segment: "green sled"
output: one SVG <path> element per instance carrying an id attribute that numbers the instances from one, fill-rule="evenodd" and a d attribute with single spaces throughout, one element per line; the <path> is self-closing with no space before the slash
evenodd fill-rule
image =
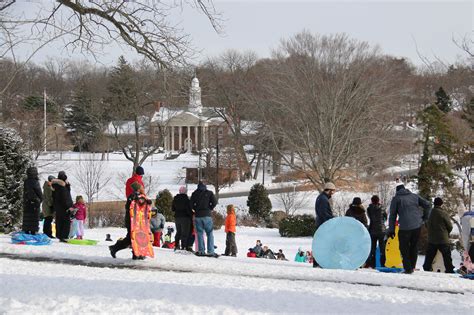
<path id="1" fill-rule="evenodd" d="M 81 239 L 83 240 L 77 239 L 69 239 L 67 242 L 67 243 L 75 245 L 95 245 L 99 242 L 97 240 Z"/>

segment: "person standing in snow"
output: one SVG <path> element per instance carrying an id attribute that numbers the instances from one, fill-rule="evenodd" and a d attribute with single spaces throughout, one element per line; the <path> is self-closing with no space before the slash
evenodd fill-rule
<path id="1" fill-rule="evenodd" d="M 187 190 L 185 186 L 181 186 L 179 189 L 179 193 L 174 198 L 172 204 L 172 210 L 175 215 L 176 232 L 175 239 L 175 248 L 185 250 L 192 251 L 192 243 L 189 243 L 190 233 L 191 235 L 192 221 L 193 211 L 191 206 L 191 202 L 187 194 Z"/>
<path id="2" fill-rule="evenodd" d="M 428 221 L 428 243 L 427 250 L 423 267 L 424 271 L 432 271 L 432 264 L 438 250 L 442 253 L 446 273 L 454 273 L 454 267 L 452 263 L 450 242 L 449 239 L 449 234 L 453 228 L 450 217 L 442 208 L 443 200 L 440 198 L 435 198 L 434 202 L 434 206 L 430 214 Z"/>
<path id="3" fill-rule="evenodd" d="M 29 234 L 36 234 L 39 230 L 39 226 L 40 206 L 43 199 L 43 196 L 39 182 L 37 167 L 29 167 L 26 172 L 27 174 L 27 178 L 24 182 L 23 191 L 23 214 L 22 231 Z"/>
<path id="4" fill-rule="evenodd" d="M 72 237 L 76 236 L 77 239 L 83 239 L 84 233 L 84 225 L 87 215 L 87 209 L 86 205 L 82 196 L 77 196 L 76 198 L 76 202 L 73 206 L 73 208 L 77 209 L 77 210 L 74 216 L 73 224 L 75 225 L 74 229 L 75 235 L 72 235 Z"/>
<path id="5" fill-rule="evenodd" d="M 52 192 L 53 200 L 53 208 L 56 215 L 55 222 L 56 220 L 56 237 L 62 242 L 66 242 L 69 236 L 70 228 L 70 219 L 69 210 L 73 205 L 73 203 L 70 191 L 70 185 L 67 179 L 67 174 L 63 171 L 59 171 L 57 178 L 52 181 L 53 194 Z"/>
<path id="6" fill-rule="evenodd" d="M 368 261 L 368 266 L 374 268 L 376 267 L 375 250 L 376 252 L 377 242 L 380 249 L 380 260 L 381 266 L 385 266 L 385 242 L 386 228 L 385 223 L 388 217 L 387 212 L 380 203 L 380 199 L 377 195 L 373 195 L 371 199 L 371 203 L 368 208 L 367 211 L 370 222 L 369 227 L 369 232 L 371 239 L 371 250 L 370 255 Z"/>
<path id="7" fill-rule="evenodd" d="M 236 219 L 235 210 L 233 205 L 228 205 L 227 208 L 227 216 L 225 220 L 226 245 L 224 256 L 231 256 L 236 257 L 237 253 L 237 247 L 235 239 L 236 227 Z"/>
<path id="8" fill-rule="evenodd" d="M 152 207 L 151 213 L 150 228 L 153 235 L 153 246 L 158 247 L 162 246 L 161 245 L 160 243 L 162 232 L 166 223 L 165 217 L 159 211 L 156 207 Z"/>
<path id="9" fill-rule="evenodd" d="M 334 217 L 332 210 L 331 203 L 330 205 L 330 200 L 332 196 L 336 191 L 336 187 L 332 182 L 327 182 L 324 186 L 323 192 L 320 193 L 317 198 L 315 203 L 316 225 L 316 230 L 324 223 Z M 313 268 L 320 267 L 313 255 Z"/>
<path id="10" fill-rule="evenodd" d="M 124 197 L 128 198 L 134 191 L 131 185 L 136 182 L 144 188 L 145 188 L 143 181 L 144 170 L 143 167 L 139 166 L 137 166 L 134 173 L 131 178 L 129 178 L 126 182 L 126 196 Z"/>
<path id="11" fill-rule="evenodd" d="M 364 208 L 360 197 L 354 197 L 353 200 L 352 204 L 350 205 L 348 210 L 346 211 L 345 216 L 354 218 L 355 219 L 362 223 L 367 229 L 368 227 L 368 223 L 365 209 Z"/>
<path id="12" fill-rule="evenodd" d="M 130 212 L 130 208 L 132 201 L 137 200 L 142 196 L 146 195 L 144 189 L 138 182 L 135 182 L 130 185 L 133 191 L 129 196 L 125 205 L 125 219 L 124 223 L 127 230 L 127 234 L 126 237 L 117 241 L 115 245 L 109 246 L 110 253 L 113 258 L 116 258 L 116 253 L 121 250 L 131 247 L 131 225 Z M 132 251 L 132 259 L 136 260 L 137 259 L 144 259 L 144 257 L 134 255 L 133 250 Z M 152 204 L 151 200 L 147 199 L 147 203 Z"/>
<path id="13" fill-rule="evenodd" d="M 428 219 L 431 208 L 430 202 L 406 189 L 404 185 L 398 185 L 396 188 L 396 194 L 393 198 L 390 205 L 389 228 L 387 235 L 393 239 L 395 236 L 395 225 L 398 216 L 399 228 L 399 245 L 405 274 L 411 274 L 415 270 L 418 254 L 418 243 L 422 224 Z M 423 210 L 419 211 L 421 207 Z"/>
<path id="14" fill-rule="evenodd" d="M 50 175 L 44 183 L 43 188 L 43 195 L 42 210 L 44 218 L 43 229 L 43 233 L 47 235 L 49 238 L 53 238 L 52 231 L 52 223 L 54 216 L 53 201 L 52 192 L 53 194 L 52 181 L 55 177 Z"/>
<path id="15" fill-rule="evenodd" d="M 195 212 L 195 224 L 198 236 L 198 255 L 205 255 L 206 251 L 203 234 L 206 233 L 207 239 L 207 255 L 213 256 L 217 256 L 214 251 L 213 221 L 212 218 L 211 213 L 217 204 L 216 198 L 213 192 L 209 191 L 205 185 L 200 181 L 197 188 L 193 193 L 191 197 L 191 202 L 192 208 Z"/>

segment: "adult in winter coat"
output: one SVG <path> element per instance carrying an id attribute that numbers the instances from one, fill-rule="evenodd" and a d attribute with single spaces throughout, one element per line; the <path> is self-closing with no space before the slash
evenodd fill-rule
<path id="1" fill-rule="evenodd" d="M 113 258 L 116 258 L 116 253 L 121 250 L 131 247 L 131 231 L 130 212 L 130 208 L 132 201 L 137 200 L 142 196 L 145 196 L 145 192 L 143 187 L 137 182 L 135 182 L 130 185 L 133 191 L 128 197 L 125 206 L 125 226 L 127 230 L 127 234 L 125 238 L 119 240 L 113 245 L 109 247 L 110 253 Z M 136 260 L 137 259 L 143 259 L 145 257 L 137 256 L 132 252 L 132 259 Z M 151 204 L 153 202 L 147 198 L 147 203 Z"/>
<path id="2" fill-rule="evenodd" d="M 67 174 L 63 171 L 59 171 L 57 179 L 52 180 L 52 186 L 53 190 L 52 194 L 53 200 L 53 208 L 56 215 L 56 237 L 62 242 L 66 242 L 69 235 L 70 229 L 70 219 L 69 210 L 73 205 L 73 203 L 70 191 L 70 185 L 67 179 Z"/>
<path id="3" fill-rule="evenodd" d="M 191 230 L 192 226 L 192 219 L 193 211 L 191 206 L 191 202 L 188 196 L 186 187 L 182 186 L 179 189 L 179 193 L 174 198 L 172 204 L 172 210 L 175 216 L 176 231 L 175 238 L 175 248 L 185 250 L 192 251 L 192 243 L 189 243 L 190 236 L 192 232 Z"/>
<path id="4" fill-rule="evenodd" d="M 43 189 L 43 197 L 42 208 L 44 219 L 43 229 L 43 233 L 47 235 L 49 238 L 53 238 L 52 233 L 52 223 L 54 216 L 53 199 L 52 192 L 53 194 L 52 182 L 55 176 L 48 176 L 48 180 L 44 182 Z"/>
<path id="5" fill-rule="evenodd" d="M 236 257 L 237 253 L 237 247 L 235 239 L 236 227 L 236 219 L 235 210 L 233 205 L 228 205 L 227 208 L 227 216 L 225 220 L 225 224 L 226 242 L 225 254 L 223 255 Z"/>
<path id="6" fill-rule="evenodd" d="M 319 194 L 317 198 L 315 203 L 316 221 L 316 228 L 317 228 L 324 223 L 334 217 L 331 206 L 329 201 L 332 196 L 335 192 L 336 188 L 334 184 L 329 182 L 325 184 L 323 192 Z"/>
<path id="7" fill-rule="evenodd" d="M 144 174 L 144 170 L 143 167 L 139 166 L 137 167 L 136 167 L 135 171 L 131 178 L 129 178 L 126 182 L 126 193 L 125 197 L 128 198 L 134 191 L 131 185 L 136 182 L 144 188 L 145 188 L 142 178 Z"/>
<path id="8" fill-rule="evenodd" d="M 324 187 L 324 190 L 318 196 L 315 203 L 316 223 L 316 230 L 324 223 L 334 217 L 332 210 L 331 203 L 330 205 L 330 200 L 332 196 L 336 191 L 336 187 L 333 183 L 327 182 Z M 313 259 L 313 267 L 318 267 L 319 265 L 315 259 Z"/>
<path id="9" fill-rule="evenodd" d="M 348 210 L 346 211 L 345 216 L 354 218 L 355 219 L 362 223 L 367 229 L 368 227 L 368 222 L 365 209 L 364 208 L 362 204 L 361 198 L 357 197 L 356 196 L 353 200 L 352 204 L 350 205 Z"/>
<path id="10" fill-rule="evenodd" d="M 22 231 L 29 234 L 36 234 L 39 230 L 39 224 L 40 206 L 43 199 L 43 196 L 39 182 L 38 176 L 38 172 L 36 167 L 31 167 L 27 169 L 27 178 L 24 182 L 23 193 L 23 218 Z"/>
<path id="11" fill-rule="evenodd" d="M 370 221 L 369 228 L 369 232 L 371 239 L 371 250 L 370 255 L 368 261 L 368 266 L 374 268 L 376 267 L 375 250 L 376 252 L 377 242 L 380 249 L 381 266 L 385 266 L 385 244 L 386 228 L 385 223 L 387 220 L 388 216 L 386 211 L 380 203 L 380 199 L 377 195 L 373 195 L 371 199 L 371 203 L 367 209 L 367 213 Z"/>
<path id="12" fill-rule="evenodd" d="M 428 219 L 428 244 L 423 269 L 426 271 L 432 271 L 432 264 L 438 250 L 440 251 L 443 257 L 446 273 L 454 273 L 454 267 L 452 263 L 449 235 L 453 228 L 450 217 L 442 208 L 443 200 L 440 198 L 435 198 L 434 203 L 434 207 Z"/>
<path id="13" fill-rule="evenodd" d="M 421 226 L 428 219 L 431 208 L 430 202 L 426 200 L 418 195 L 411 192 L 402 185 L 398 185 L 396 188 L 396 194 L 393 198 L 390 205 L 389 228 L 387 235 L 393 238 L 395 235 L 395 223 L 398 216 L 399 228 L 399 246 L 402 257 L 404 272 L 408 274 L 413 273 L 416 263 L 418 255 L 418 242 L 420 234 Z M 421 212 L 420 208 L 424 209 Z"/>
<path id="14" fill-rule="evenodd" d="M 154 238 L 153 239 L 153 246 L 157 247 L 161 247 L 160 243 L 162 232 L 166 223 L 166 222 L 165 218 L 163 214 L 159 212 L 157 208 L 152 208 L 151 213 L 152 214 L 150 222 L 150 228 Z"/>
<path id="15" fill-rule="evenodd" d="M 213 222 L 211 213 L 217 204 L 216 198 L 213 192 L 209 191 L 205 185 L 200 181 L 197 188 L 193 193 L 191 197 L 191 202 L 192 208 L 195 212 L 195 224 L 198 236 L 198 248 L 200 256 L 205 254 L 205 247 L 203 234 L 206 233 L 207 239 L 207 254 L 215 256 L 214 249 Z"/>

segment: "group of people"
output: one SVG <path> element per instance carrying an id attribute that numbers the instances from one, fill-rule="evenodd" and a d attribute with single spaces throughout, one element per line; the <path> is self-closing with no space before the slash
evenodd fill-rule
<path id="1" fill-rule="evenodd" d="M 282 260 L 287 261 L 287 260 L 281 248 L 277 253 L 276 253 L 271 250 L 268 246 L 264 246 L 260 240 L 257 240 L 255 246 L 251 248 L 249 248 L 247 253 L 247 257 L 252 258 L 260 258 L 269 259 Z"/>
<path id="2" fill-rule="evenodd" d="M 294 260 L 295 262 L 306 263 L 313 263 L 313 258 L 312 251 L 306 251 L 306 252 L 300 247 L 297 252 Z"/>
<path id="3" fill-rule="evenodd" d="M 205 183 L 199 182 L 196 190 L 192 193 L 191 197 L 188 196 L 186 187 L 183 186 L 179 188 L 179 193 L 173 198 L 172 209 L 174 213 L 176 230 L 174 245 L 174 250 L 184 250 L 193 252 L 193 245 L 197 233 L 198 249 L 195 255 L 206 256 L 216 256 L 214 242 L 212 212 L 217 205 L 217 201 L 213 192 L 207 189 Z M 142 178 L 144 174 L 143 167 L 137 166 L 131 178 L 128 179 L 125 186 L 127 201 L 125 205 L 125 226 L 127 229 L 127 235 L 109 248 L 111 255 L 115 258 L 118 251 L 130 247 L 131 243 L 130 208 L 132 201 L 144 197 L 151 206 L 152 202 L 145 194 L 145 187 Z M 237 256 L 237 248 L 235 240 L 236 224 L 236 219 L 234 207 L 230 204 L 227 208 L 227 215 L 225 224 L 226 240 L 226 247 L 224 255 L 233 256 Z M 152 209 L 151 228 L 154 237 L 153 246 L 160 246 L 161 234 L 165 224 L 165 219 L 158 206 Z M 133 254 L 132 259 L 144 259 Z M 204 235 L 206 235 L 206 243 L 204 240 Z"/>
<path id="4" fill-rule="evenodd" d="M 354 198 L 345 215 L 360 221 L 368 230 L 371 238 L 371 251 L 365 266 L 375 268 L 375 251 L 378 244 L 381 254 L 381 265 L 385 265 L 385 244 L 388 237 L 395 238 L 395 228 L 398 221 L 399 230 L 398 235 L 400 251 L 402 258 L 404 273 L 409 274 L 414 273 L 418 256 L 418 246 L 422 224 L 426 224 L 428 231 L 428 243 L 423 270 L 432 272 L 432 264 L 437 251 L 440 251 L 443 257 L 446 273 L 454 273 L 454 267 L 452 263 L 449 235 L 453 228 L 450 217 L 443 208 L 443 200 L 438 197 L 434 199 L 433 209 L 430 202 L 407 189 L 402 183 L 396 186 L 396 193 L 391 201 L 389 217 L 380 202 L 380 198 L 376 195 L 372 196 L 370 204 L 366 211 L 359 197 Z M 317 228 L 334 217 L 331 206 L 329 201 L 336 191 L 336 186 L 329 182 L 325 184 L 323 192 L 318 196 L 315 203 L 316 223 Z M 473 252 L 472 244 L 466 241 L 464 245 L 467 253 Z M 466 228 L 467 235 L 463 239 L 471 239 L 471 228 Z M 318 263 L 314 259 L 313 266 L 318 267 Z M 388 216 L 388 229 L 385 224 Z"/>
<path id="5" fill-rule="evenodd" d="M 84 224 L 87 214 L 87 209 L 84 200 L 82 196 L 77 196 L 75 204 L 71 196 L 70 185 L 67 179 L 67 174 L 63 171 L 59 171 L 57 178 L 49 175 L 41 190 L 39 182 L 38 171 L 36 167 L 29 167 L 27 170 L 27 177 L 24 182 L 23 197 L 23 218 L 22 231 L 29 234 L 35 234 L 39 232 L 39 225 L 41 209 L 44 217 L 43 231 L 49 238 L 58 238 L 60 242 L 67 242 L 68 239 L 73 238 L 82 239 L 84 234 Z M 54 237 L 52 228 L 53 220 L 55 221 L 56 229 L 56 233 Z"/>

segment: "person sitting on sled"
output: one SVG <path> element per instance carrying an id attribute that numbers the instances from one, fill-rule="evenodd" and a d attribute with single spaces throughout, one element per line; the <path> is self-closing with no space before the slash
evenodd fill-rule
<path id="1" fill-rule="evenodd" d="M 161 247 L 160 242 L 162 234 L 162 232 L 166 223 L 165 218 L 158 210 L 156 207 L 153 207 L 151 211 L 150 229 L 153 234 L 153 246 L 157 247 Z"/>
<path id="2" fill-rule="evenodd" d="M 172 241 L 172 235 L 174 231 L 174 229 L 172 226 L 168 226 L 166 235 L 164 237 L 164 243 L 162 247 L 163 248 L 175 249 L 175 243 L 176 242 Z"/>
<path id="3" fill-rule="evenodd" d="M 300 246 L 298 249 L 297 255 L 296 253 L 294 261 L 297 262 L 306 262 L 306 257 L 305 253 Z"/>
<path id="4" fill-rule="evenodd" d="M 283 249 L 279 249 L 279 250 L 276 256 L 277 260 L 280 260 L 287 261 L 287 260 L 282 250 Z"/>

